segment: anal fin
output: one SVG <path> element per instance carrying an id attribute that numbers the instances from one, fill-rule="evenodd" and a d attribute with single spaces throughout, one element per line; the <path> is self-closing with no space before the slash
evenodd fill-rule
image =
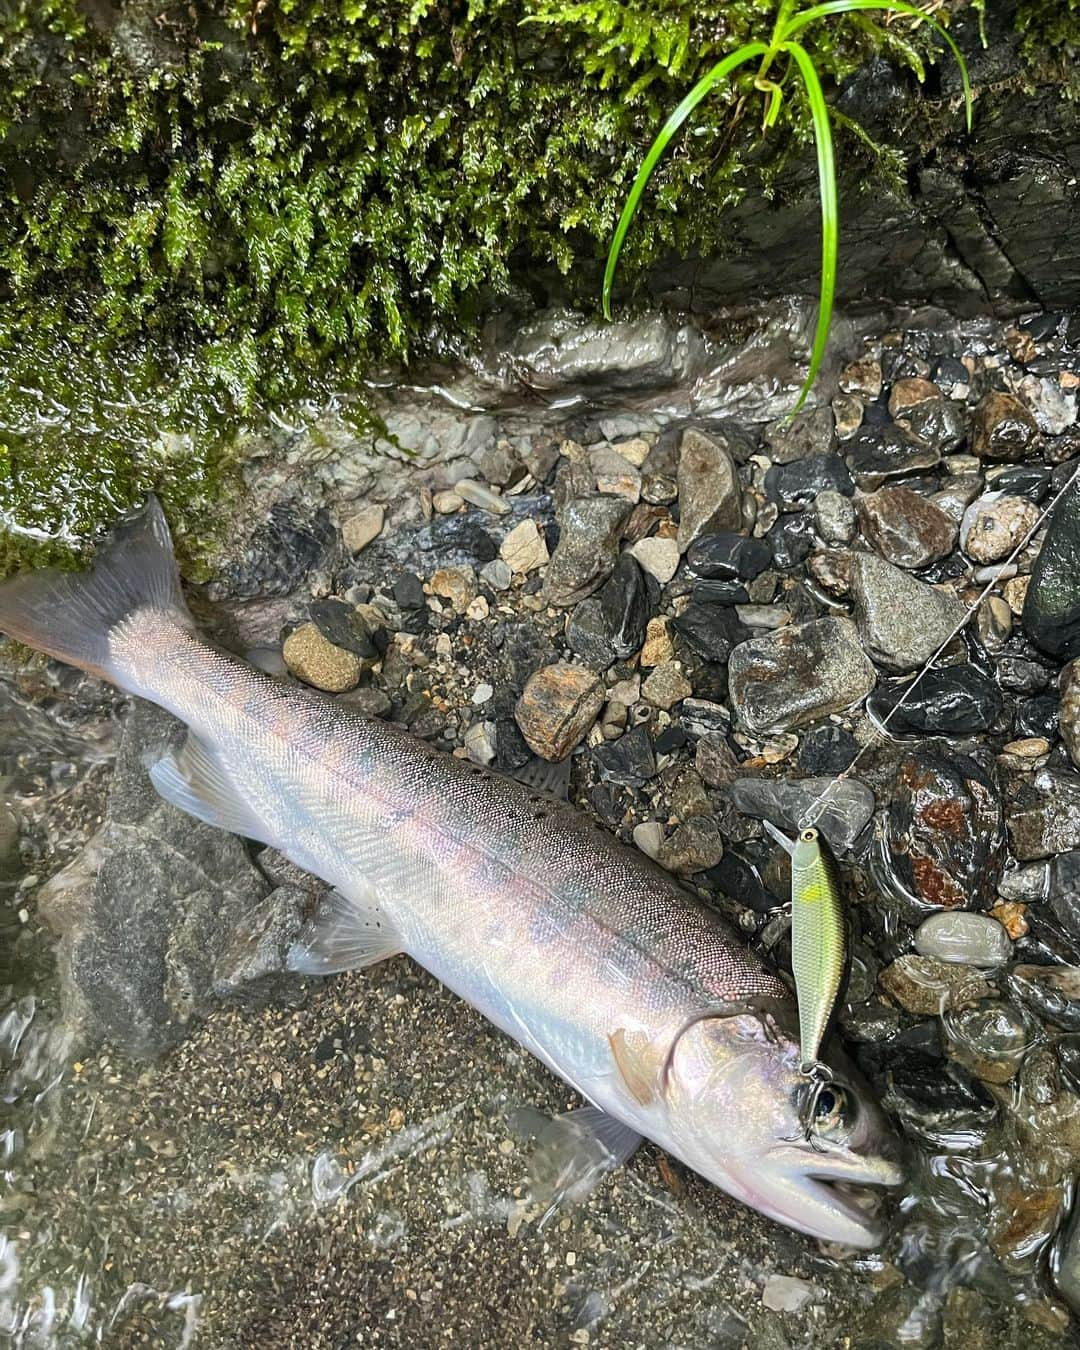
<path id="1" fill-rule="evenodd" d="M 298 973 L 310 975 L 327 975 L 369 966 L 401 952 L 403 948 L 400 936 L 380 908 L 375 898 L 362 892 L 352 897 L 334 889 L 324 897 L 316 913 L 289 950 L 286 959 L 287 968 Z"/>
<path id="2" fill-rule="evenodd" d="M 190 732 L 179 750 L 170 752 L 150 766 L 149 773 L 155 789 L 165 800 L 206 824 L 268 844 L 275 842 L 268 838 L 265 826 L 238 792 L 217 752 Z"/>

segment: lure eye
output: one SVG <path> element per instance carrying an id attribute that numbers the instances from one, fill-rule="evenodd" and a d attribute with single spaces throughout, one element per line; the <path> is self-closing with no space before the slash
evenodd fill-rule
<path id="1" fill-rule="evenodd" d="M 816 1134 L 828 1137 L 849 1131 L 854 1123 L 857 1113 L 856 1099 L 847 1089 L 836 1083 L 830 1083 L 823 1086 L 818 1094 L 814 1108 L 813 1128 Z"/>
<path id="2" fill-rule="evenodd" d="M 818 829 L 811 827 L 802 831 L 800 835 L 800 840 L 807 843 L 814 842 L 818 837 Z"/>

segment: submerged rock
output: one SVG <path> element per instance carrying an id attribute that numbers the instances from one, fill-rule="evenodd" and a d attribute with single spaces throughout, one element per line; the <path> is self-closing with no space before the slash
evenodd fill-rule
<path id="1" fill-rule="evenodd" d="M 1051 516 L 1043 545 L 1034 565 L 1023 605 L 1022 619 L 1025 630 L 1036 645 L 1062 660 L 1080 656 L 1080 482 L 1065 495 Z"/>
<path id="2" fill-rule="evenodd" d="M 958 1010 L 945 1021 L 948 1037 L 947 1046 L 949 1055 L 985 1082 L 1000 1084 L 1010 1081 L 1018 1072 L 1028 1047 L 1039 1032 L 1023 1011 L 1001 1000 L 988 998 Z"/>
<path id="3" fill-rule="evenodd" d="M 1067 1031 L 1080 1031 L 1080 967 L 1067 965 L 1054 966 L 1026 965 L 1016 965 L 1008 972 L 1007 983 L 1010 994 L 1028 1006 L 1042 1018 Z"/>
<path id="4" fill-rule="evenodd" d="M 941 592 L 871 554 L 859 552 L 853 556 L 851 585 L 857 624 L 867 652 L 874 660 L 893 670 L 913 670 L 922 665 L 942 644 L 965 615 L 965 608 L 954 596 Z"/>
<path id="5" fill-rule="evenodd" d="M 907 731 L 922 734 L 938 734 L 948 736 L 965 736 L 988 730 L 996 725 L 1003 711 L 1004 701 L 997 683 L 972 665 L 931 668 L 911 691 L 898 711 L 893 712 L 911 686 L 907 681 L 878 686 L 868 700 L 867 709 L 879 723 L 889 716 L 888 730 L 892 733 Z"/>
<path id="6" fill-rule="evenodd" d="M 879 981 L 882 988 L 906 1011 L 919 1016 L 933 1016 L 971 1000 L 987 997 L 992 991 L 982 972 L 970 966 L 962 966 L 922 955 L 904 954 L 880 972 Z"/>
<path id="7" fill-rule="evenodd" d="M 876 675 L 862 648 L 853 625 L 847 620 L 831 617 L 791 626 L 741 644 L 730 654 L 729 688 L 732 707 L 741 723 L 756 735 L 789 730 L 850 706 L 872 690 Z"/>
<path id="8" fill-rule="evenodd" d="M 182 739 L 180 724 L 157 707 L 137 701 L 126 721 L 103 824 L 78 860 L 44 887 L 38 899 L 47 922 L 60 939 L 59 965 L 66 1019 L 90 1043 L 105 1038 L 136 1059 L 154 1057 L 181 1039 L 190 1022 L 209 1013 L 219 998 L 217 987 L 232 993 L 249 979 L 274 974 L 296 989 L 299 982 L 264 956 L 243 970 L 243 960 L 227 961 L 223 953 L 235 952 L 243 923 L 258 931 L 256 912 L 270 889 L 239 837 L 199 822 L 161 799 L 153 788 L 144 765 Z"/>
<path id="9" fill-rule="evenodd" d="M 1020 801 L 1009 813 L 1008 828 L 1014 854 L 1021 862 L 1050 857 L 1080 848 L 1080 776 L 1047 768 L 1039 771 L 1034 780 L 1034 792 L 1029 799 Z"/>
<path id="10" fill-rule="evenodd" d="M 886 826 L 884 856 L 906 893 L 925 905 L 943 908 L 975 907 L 991 903 L 1003 864 L 1002 809 L 996 786 L 986 771 L 971 757 L 918 748 L 903 758 L 897 768 Z"/>
<path id="11" fill-rule="evenodd" d="M 834 781 L 830 778 L 812 778 L 790 781 L 743 777 L 731 785 L 730 797 L 737 809 L 744 814 L 764 819 L 792 834 L 798 828 L 807 809 L 817 802 Z M 874 811 L 874 794 L 867 785 L 855 779 L 846 779 L 831 789 L 824 809 L 815 822 L 828 844 L 838 853 L 848 852 L 869 821 Z"/>
<path id="12" fill-rule="evenodd" d="M 964 911 L 952 911 L 930 915 L 919 927 L 915 935 L 915 946 L 920 955 L 951 963 L 990 968 L 999 966 L 1009 959 L 1012 947 L 1008 934 L 997 920 L 986 915 L 969 913 Z"/>

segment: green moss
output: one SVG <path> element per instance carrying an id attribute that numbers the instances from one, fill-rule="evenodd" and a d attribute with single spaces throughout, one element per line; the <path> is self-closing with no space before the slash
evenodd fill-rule
<path id="1" fill-rule="evenodd" d="M 1080 0 L 1027 0 L 1016 8 L 1016 28 L 1023 36 L 1022 50 L 1030 61 L 1054 55 L 1071 60 L 1080 49 Z"/>
<path id="2" fill-rule="evenodd" d="M 643 147 L 687 85 L 725 52 L 772 25 L 773 0 L 222 0 L 11 0 L 0 16 L 0 333 L 0 519 L 20 527 L 0 566 L 33 549 L 35 532 L 56 552 L 154 485 L 181 511 L 204 518 L 227 473 L 226 445 L 245 418 L 331 383 L 349 383 L 373 359 L 405 358 L 508 286 L 515 257 L 561 269 L 581 299 L 594 302 L 598 268 Z M 753 185 L 768 189 L 787 151 L 809 133 L 795 106 L 784 129 L 759 145 L 757 97 L 739 108 L 735 94 L 711 102 L 656 176 L 647 227 L 634 231 L 621 263 L 628 277 L 665 252 L 720 251 L 725 243 L 720 209 Z M 861 21 L 820 24 L 806 34 L 824 81 L 836 82 L 881 47 L 917 67 L 923 37 Z M 192 438 L 183 452 L 163 450 L 161 431 L 170 428 Z"/>

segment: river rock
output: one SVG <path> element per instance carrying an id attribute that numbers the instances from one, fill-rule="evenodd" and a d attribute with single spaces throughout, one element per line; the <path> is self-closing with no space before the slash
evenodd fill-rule
<path id="1" fill-rule="evenodd" d="M 856 779 L 846 779 L 834 786 L 832 778 L 811 778 L 791 781 L 756 778 L 742 778 L 732 784 L 729 794 L 734 805 L 743 814 L 766 820 L 791 834 L 799 828 L 807 809 L 818 802 L 827 788 L 831 788 L 826 804 L 815 823 L 834 852 L 844 853 L 850 850 L 872 816 L 875 802 L 873 793 L 867 785 Z"/>
<path id="2" fill-rule="evenodd" d="M 838 387 L 843 393 L 856 395 L 869 402 L 876 400 L 882 392 L 883 380 L 881 365 L 879 361 L 871 357 L 864 357 L 851 362 L 841 370 L 838 379 Z"/>
<path id="3" fill-rule="evenodd" d="M 1046 768 L 1036 774 L 1032 792 L 1009 811 L 1008 826 L 1013 852 L 1021 862 L 1049 857 L 1080 848 L 1080 776 Z"/>
<path id="4" fill-rule="evenodd" d="M 998 921 L 986 915 L 957 911 L 950 911 L 930 915 L 918 928 L 915 935 L 915 946 L 920 955 L 946 962 L 978 967 L 993 968 L 1001 965 L 1009 959 L 1012 947 L 1008 934 Z"/>
<path id="5" fill-rule="evenodd" d="M 825 489 L 815 497 L 813 505 L 813 521 L 818 534 L 825 543 L 838 545 L 850 543 L 856 531 L 856 509 L 851 499 L 835 489 Z"/>
<path id="6" fill-rule="evenodd" d="M 923 904 L 937 908 L 973 908 L 992 904 L 1004 860 L 1002 810 L 997 788 L 988 773 L 971 757 L 919 748 L 902 757 L 897 767 L 886 825 L 884 854 L 904 892 Z"/>
<path id="7" fill-rule="evenodd" d="M 996 725 L 1003 711 L 1004 701 L 998 683 L 970 664 L 939 668 L 931 668 L 913 689 L 908 681 L 880 685 L 868 699 L 868 709 L 880 723 L 888 717 L 888 730 L 893 733 L 906 731 L 932 735 L 965 736 L 988 730 Z M 907 700 L 895 711 L 905 694 Z"/>
<path id="8" fill-rule="evenodd" d="M 983 396 L 972 413 L 972 452 L 979 457 L 994 460 L 1018 461 L 1024 458 L 1038 433 L 1037 425 L 1027 408 L 1014 395 L 992 390 Z"/>
<path id="9" fill-rule="evenodd" d="M 652 743 L 646 726 L 637 726 L 614 741 L 606 742 L 592 750 L 591 755 L 602 781 L 627 786 L 638 786 L 655 776 L 658 769 Z"/>
<path id="10" fill-rule="evenodd" d="M 342 524 L 342 539 L 345 547 L 350 553 L 358 554 L 382 532 L 385 518 L 385 508 L 380 504 L 371 503 L 365 506 L 348 517 Z"/>
<path id="11" fill-rule="evenodd" d="M 756 736 L 796 728 L 850 706 L 872 690 L 876 675 L 860 644 L 855 628 L 847 619 L 829 617 L 791 626 L 741 644 L 730 654 L 729 689 L 732 707 L 741 723 Z"/>
<path id="12" fill-rule="evenodd" d="M 1022 610 L 1023 625 L 1030 638 L 1042 649 L 1062 659 L 1080 656 L 1080 483 L 1076 483 L 1068 492 L 1051 515 L 1042 547 L 1033 567 Z"/>
<path id="13" fill-rule="evenodd" d="M 562 661 L 541 668 L 529 678 L 515 709 L 515 720 L 529 747 L 544 760 L 557 761 L 563 760 L 584 737 L 595 720 L 604 702 L 603 682 L 592 672 Z"/>
<path id="14" fill-rule="evenodd" d="M 732 609 L 726 606 L 692 601 L 682 613 L 674 620 L 673 627 L 695 652 L 709 661 L 721 663 L 727 662 L 734 648 L 747 637 L 747 629 L 741 623 Z"/>
<path id="15" fill-rule="evenodd" d="M 723 857 L 723 844 L 715 822 L 705 817 L 691 817 L 679 825 L 662 843 L 656 855 L 656 861 L 668 870 L 681 876 L 691 876 L 715 866 Z"/>
<path id="16" fill-rule="evenodd" d="M 857 505 L 862 532 L 875 551 L 891 563 L 904 568 L 917 569 L 946 556 L 952 551 L 956 537 L 955 525 L 933 502 L 902 485 L 882 488 L 859 499 Z"/>
<path id="17" fill-rule="evenodd" d="M 1061 853 L 1050 861 L 1047 882 L 1047 893 L 1051 910 L 1066 933 L 1075 942 L 1080 942 L 1080 851 L 1070 850 Z"/>
<path id="18" fill-rule="evenodd" d="M 967 435 L 967 413 L 963 404 L 941 397 L 926 400 L 908 409 L 897 421 L 897 425 L 904 429 L 916 442 L 942 455 L 951 453 L 962 445 Z"/>
<path id="19" fill-rule="evenodd" d="M 966 1001 L 987 997 L 993 992 L 981 972 L 971 966 L 961 966 L 921 955 L 904 954 L 880 972 L 879 982 L 884 991 L 906 1011 L 919 1016 L 938 1016 L 943 1010 L 959 1006 Z"/>
<path id="20" fill-rule="evenodd" d="M 1056 965 L 1050 966 L 1022 964 L 1014 966 L 1008 973 L 1007 984 L 1010 995 L 1015 999 L 1024 1003 L 1043 1019 L 1067 1031 L 1080 1031 L 1080 965 Z"/>
<path id="21" fill-rule="evenodd" d="M 579 602 L 568 615 L 565 628 L 566 646 L 587 665 L 598 672 L 604 672 L 616 661 L 608 624 L 598 597 L 593 596 Z"/>
<path id="22" fill-rule="evenodd" d="M 544 534 L 536 522 L 528 519 L 522 521 L 507 534 L 500 545 L 500 558 L 514 573 L 525 574 L 538 570 L 548 563 L 549 555 Z"/>
<path id="23" fill-rule="evenodd" d="M 1074 764 L 1080 766 L 1080 659 L 1074 659 L 1062 669 L 1059 679 L 1060 700 L 1059 715 L 1059 727 L 1061 737 Z"/>
<path id="24" fill-rule="evenodd" d="M 641 567 L 656 579 L 661 586 L 666 585 L 674 576 L 678 568 L 680 558 L 677 539 L 667 537 L 651 536 L 637 541 L 629 551 Z"/>
<path id="25" fill-rule="evenodd" d="M 1039 508 L 1025 497 L 993 492 L 976 499 L 966 510 L 961 524 L 960 537 L 961 546 L 972 560 L 981 563 L 992 563 L 1008 557 L 1034 527 L 1039 515 Z"/>
<path id="26" fill-rule="evenodd" d="M 867 491 L 875 491 L 889 478 L 913 473 L 919 469 L 932 468 L 940 462 L 940 451 L 917 441 L 895 425 L 863 425 L 846 444 L 846 461 L 852 477 L 859 487 Z"/>
<path id="27" fill-rule="evenodd" d="M 206 1015 L 215 1005 L 215 964 L 271 889 L 239 837 L 204 824 L 165 802 L 152 787 L 144 764 L 183 740 L 183 729 L 169 714 L 137 700 L 127 718 L 108 797 L 104 823 L 80 857 L 43 887 L 38 899 L 43 917 L 59 938 L 58 961 L 66 1023 L 90 1044 L 105 1038 L 135 1058 L 152 1058 L 180 1040 L 191 1020 Z M 295 977 L 280 975 L 293 988 L 298 987 Z"/>
<path id="28" fill-rule="evenodd" d="M 335 645 L 326 638 L 315 623 L 310 622 L 300 626 L 284 640 L 282 654 L 288 670 L 299 679 L 316 688 L 329 692 L 338 693 L 353 689 L 358 683 L 364 667 L 362 659 L 356 653 Z"/>
<path id="29" fill-rule="evenodd" d="M 945 1024 L 948 1033 L 947 1050 L 950 1056 L 985 1082 L 996 1084 L 1006 1083 L 1016 1076 L 1028 1048 L 1037 1032 L 1030 1019 L 1019 1009 L 999 999 L 987 998 L 954 1011 Z"/>
<path id="30" fill-rule="evenodd" d="M 917 669 L 937 650 L 965 615 L 965 608 L 954 596 L 941 592 L 872 554 L 858 552 L 853 555 L 851 589 L 859 632 L 869 656 L 889 669 L 903 671 Z"/>
<path id="31" fill-rule="evenodd" d="M 734 460 L 726 438 L 718 431 L 708 435 L 692 427 L 682 434 L 677 476 L 680 517 L 677 545 L 684 553 L 697 538 L 711 531 L 738 529 L 742 523 L 742 496 Z"/>
<path id="32" fill-rule="evenodd" d="M 589 463 L 599 492 L 621 497 L 635 505 L 639 500 L 641 491 L 641 475 L 638 469 L 616 450 L 609 446 L 600 446 L 589 454 Z"/>
<path id="33" fill-rule="evenodd" d="M 644 642 L 650 607 L 647 586 L 641 569 L 630 553 L 623 553 L 619 558 L 609 579 L 605 582 L 598 595 L 604 628 L 616 657 L 624 660 L 637 653 Z"/>
<path id="34" fill-rule="evenodd" d="M 765 480 L 765 493 L 785 511 L 792 511 L 811 504 L 821 491 L 833 490 L 849 496 L 855 488 L 842 458 L 834 454 L 817 454 L 791 463 L 774 465 L 768 470 Z"/>
<path id="35" fill-rule="evenodd" d="M 670 661 L 657 665 L 643 681 L 641 689 L 642 697 L 649 703 L 656 707 L 667 710 L 691 695 L 693 691 L 692 685 L 676 662 Z"/>
<path id="36" fill-rule="evenodd" d="M 369 625 L 360 609 L 337 598 L 330 597 L 312 603 L 309 607 L 310 617 L 326 640 L 336 647 L 351 652 L 360 657 L 363 669 L 370 669 L 382 654 L 374 640 L 374 634 L 379 631 L 379 625 Z"/>
<path id="37" fill-rule="evenodd" d="M 547 568 L 544 583 L 544 597 L 555 606 L 568 607 L 597 590 L 611 574 L 619 557 L 618 546 L 623 527 L 632 508 L 631 503 L 616 496 L 595 495 L 575 498 L 567 502 L 561 514 L 559 540 Z"/>
<path id="38" fill-rule="evenodd" d="M 813 517 L 807 512 L 782 515 L 765 538 L 772 552 L 773 563 L 778 571 L 789 571 L 800 565 L 814 549 L 815 541 Z"/>
<path id="39" fill-rule="evenodd" d="M 749 580 L 755 578 L 769 566 L 772 560 L 771 548 L 764 541 L 732 532 L 713 532 L 700 537 L 687 549 L 686 560 L 687 568 L 694 577 L 712 580 Z"/>
<path id="40" fill-rule="evenodd" d="M 764 436 L 770 458 L 777 464 L 785 464 L 819 454 L 827 454 L 835 448 L 836 438 L 833 410 L 827 405 L 820 405 L 770 423 L 765 429 Z"/>

